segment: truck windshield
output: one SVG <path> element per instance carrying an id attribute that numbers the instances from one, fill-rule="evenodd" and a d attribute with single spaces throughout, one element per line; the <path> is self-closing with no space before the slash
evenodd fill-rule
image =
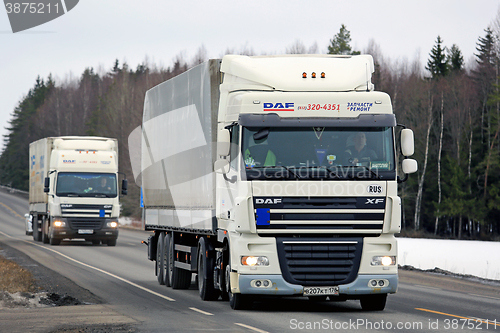
<path id="1" fill-rule="evenodd" d="M 242 149 L 243 165 L 246 170 L 248 179 L 290 178 L 303 179 L 319 178 L 326 179 L 383 179 L 396 178 L 393 135 L 393 127 L 351 127 L 347 128 L 331 127 L 295 127 L 253 128 L 243 128 L 242 143 Z"/>
<path id="2" fill-rule="evenodd" d="M 58 196 L 68 196 L 91 197 L 117 197 L 117 182 L 115 174 L 103 173 L 84 173 L 62 172 L 57 175 L 56 194 Z"/>

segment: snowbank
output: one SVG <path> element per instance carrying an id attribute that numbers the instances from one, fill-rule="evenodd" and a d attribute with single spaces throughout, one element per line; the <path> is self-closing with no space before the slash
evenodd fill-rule
<path id="1" fill-rule="evenodd" d="M 500 242 L 469 241 L 457 240 L 423 239 L 409 238 L 398 238 L 398 265 L 410 265 L 422 269 L 432 269 L 436 267 L 459 274 L 468 274 L 488 279 L 500 280 Z"/>

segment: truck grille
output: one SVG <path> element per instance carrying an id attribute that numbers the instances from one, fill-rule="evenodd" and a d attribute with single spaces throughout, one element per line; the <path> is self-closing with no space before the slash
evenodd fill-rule
<path id="1" fill-rule="evenodd" d="M 112 209 L 112 204 L 106 205 L 99 205 L 77 204 L 61 204 L 61 212 L 63 217 L 111 217 Z"/>
<path id="2" fill-rule="evenodd" d="M 254 203 L 257 233 L 262 234 L 276 234 L 315 233 L 370 235 L 378 235 L 382 233 L 385 211 L 386 197 L 258 197 L 254 197 Z"/>
<path id="3" fill-rule="evenodd" d="M 331 286 L 350 283 L 354 280 L 357 275 L 359 268 L 362 249 L 362 238 L 351 238 L 339 240 L 331 240 L 307 238 L 277 238 L 277 244 L 279 260 L 282 273 L 285 280 L 290 283 L 306 286 L 323 286 L 327 285 Z"/>
<path id="4" fill-rule="evenodd" d="M 74 218 L 69 218 L 68 220 L 70 228 L 73 229 L 87 229 L 98 230 L 102 228 L 102 225 L 104 221 L 104 219 L 98 220 L 100 219 L 96 219 Z"/>

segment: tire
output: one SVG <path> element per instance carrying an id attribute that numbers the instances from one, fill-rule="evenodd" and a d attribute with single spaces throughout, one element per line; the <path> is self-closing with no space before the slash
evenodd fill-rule
<path id="1" fill-rule="evenodd" d="M 239 310 L 250 309 L 253 303 L 253 299 L 248 295 L 243 295 L 240 293 L 231 293 L 230 279 L 231 265 L 230 267 L 229 255 L 228 258 L 228 262 L 226 266 L 225 273 L 225 282 L 226 292 L 228 296 L 229 300 L 230 307 L 234 310 Z"/>
<path id="2" fill-rule="evenodd" d="M 170 233 L 171 237 L 168 251 L 169 257 L 169 263 L 168 267 L 169 271 L 169 279 L 172 289 L 188 289 L 191 283 L 191 279 L 192 273 L 189 271 L 181 269 L 175 266 L 175 247 L 174 234 Z"/>
<path id="3" fill-rule="evenodd" d="M 60 244 L 62 240 L 63 239 L 57 239 L 52 237 L 49 241 L 50 245 L 60 245 Z"/>
<path id="4" fill-rule="evenodd" d="M 215 260 L 213 256 L 207 253 L 208 249 L 207 239 L 203 237 L 199 239 L 198 249 L 197 266 L 198 276 L 197 282 L 200 298 L 205 301 L 217 300 L 221 291 L 215 289 L 214 285 L 213 274 L 213 269 L 215 264 Z"/>
<path id="5" fill-rule="evenodd" d="M 34 241 L 41 241 L 41 232 L 39 232 L 38 227 L 38 216 L 36 215 L 34 215 L 32 221 L 33 237 Z"/>
<path id="6" fill-rule="evenodd" d="M 49 221 L 47 218 L 43 218 L 42 221 L 42 230 L 41 237 L 42 243 L 47 244 L 49 244 L 50 239 L 49 238 Z"/>
<path id="7" fill-rule="evenodd" d="M 107 245 L 110 246 L 116 246 L 117 242 L 117 239 L 110 239 L 107 241 Z"/>
<path id="8" fill-rule="evenodd" d="M 167 287 L 171 287 L 171 278 L 173 266 L 173 255 L 171 259 L 170 252 L 170 250 L 172 239 L 171 233 L 167 233 L 164 240 L 165 244 L 164 249 L 165 247 L 164 256 L 164 285 Z"/>
<path id="9" fill-rule="evenodd" d="M 164 284 L 164 280 L 163 276 L 164 268 L 163 269 L 164 259 L 163 257 L 164 253 L 164 234 L 160 233 L 158 237 L 157 246 L 156 265 L 157 279 L 159 284 L 162 285 Z"/>
<path id="10" fill-rule="evenodd" d="M 360 299 L 360 303 L 363 310 L 366 311 L 380 311 L 384 310 L 386 303 L 387 298 L 387 294 L 381 294 L 377 295 L 374 295 L 366 296 Z"/>

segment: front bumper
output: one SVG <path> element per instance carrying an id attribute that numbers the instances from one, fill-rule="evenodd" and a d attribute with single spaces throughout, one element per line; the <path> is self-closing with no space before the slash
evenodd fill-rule
<path id="1" fill-rule="evenodd" d="M 64 226 L 57 227 L 51 224 L 49 228 L 49 237 L 56 239 L 81 239 L 92 240 L 96 239 L 103 240 L 117 239 L 119 231 L 118 232 L 118 227 L 109 227 L 107 223 L 114 222 L 118 223 L 116 218 L 108 218 L 97 220 L 95 220 L 101 222 L 89 225 L 72 223 L 72 220 L 65 218 L 55 218 L 54 220 L 65 222 Z"/>
<path id="2" fill-rule="evenodd" d="M 285 281 L 281 275 L 238 275 L 239 289 L 242 294 L 266 295 L 273 296 L 302 296 L 303 292 L 303 286 L 291 284 Z M 360 275 L 351 283 L 343 285 L 339 285 L 339 296 L 346 296 L 349 298 L 356 298 L 363 295 L 396 293 L 398 285 L 398 278 L 397 274 L 382 275 L 378 274 L 376 275 Z M 270 280 L 271 284 L 269 288 L 259 287 L 252 287 L 252 280 Z M 386 280 L 386 286 L 382 287 L 372 287 L 368 285 L 371 280 Z"/>

